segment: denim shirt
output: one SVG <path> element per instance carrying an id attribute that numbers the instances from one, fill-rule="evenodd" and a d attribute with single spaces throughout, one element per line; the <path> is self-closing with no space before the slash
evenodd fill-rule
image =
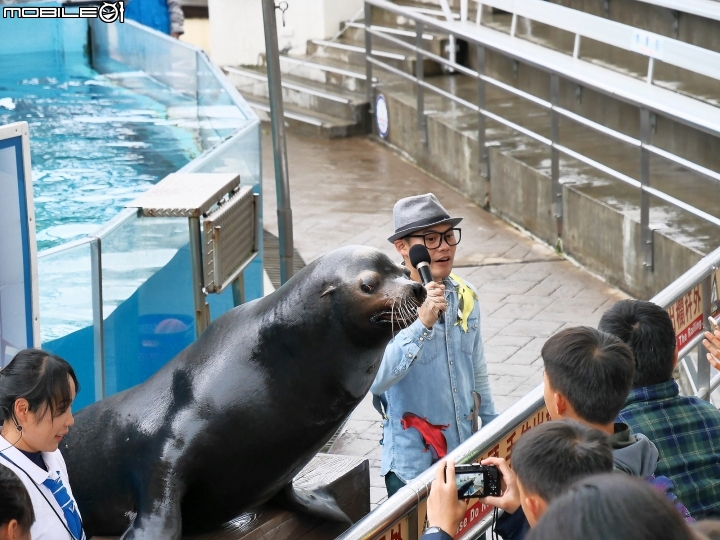
<path id="1" fill-rule="evenodd" d="M 479 305 L 477 299 L 468 320 L 468 331 L 464 332 L 460 324 L 456 325 L 458 309 L 457 283 L 449 278 L 445 278 L 447 309 L 444 323 L 436 322 L 432 329 L 428 329 L 418 320 L 399 332 L 387 346 L 381 365 L 371 389 L 372 394 L 379 397 L 385 412 L 383 420 L 383 445 L 381 471 L 383 476 L 392 470 L 404 483 L 412 480 L 443 456 L 444 444 L 448 453 L 471 436 L 474 402 L 471 392 L 476 391 L 482 396 L 479 417 L 483 426 L 496 417 L 481 337 Z"/>

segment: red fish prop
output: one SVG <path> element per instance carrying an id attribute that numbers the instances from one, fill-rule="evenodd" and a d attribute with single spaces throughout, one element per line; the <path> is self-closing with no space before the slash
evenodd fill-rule
<path id="1" fill-rule="evenodd" d="M 404 429 L 415 428 L 421 435 L 426 453 L 431 446 L 438 459 L 441 459 L 447 455 L 447 441 L 442 431 L 449 427 L 449 424 L 443 425 L 436 425 L 429 422 L 426 418 L 422 418 L 415 414 L 410 412 L 403 413 L 401 424 Z"/>

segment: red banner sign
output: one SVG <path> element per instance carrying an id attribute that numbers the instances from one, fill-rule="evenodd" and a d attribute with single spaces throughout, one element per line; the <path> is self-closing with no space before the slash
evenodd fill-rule
<path id="1" fill-rule="evenodd" d="M 543 423 L 550 420 L 549 413 L 544 405 L 541 409 L 527 419 L 512 432 L 505 437 L 487 453 L 480 458 L 483 459 L 490 457 L 498 457 L 506 459 L 510 467 L 512 467 L 511 459 L 513 446 L 522 435 L 530 429 Z M 455 536 L 456 540 L 461 539 L 469 529 L 488 515 L 494 507 L 483 504 L 479 499 L 468 499 L 468 509 L 463 519 Z"/>
<path id="2" fill-rule="evenodd" d="M 667 311 L 671 318 L 676 337 L 678 349 L 682 349 L 688 342 L 703 331 L 703 322 L 701 285 L 697 285 L 667 309 Z"/>

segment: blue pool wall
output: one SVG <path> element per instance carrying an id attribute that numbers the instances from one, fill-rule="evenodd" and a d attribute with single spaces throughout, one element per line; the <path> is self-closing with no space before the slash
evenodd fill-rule
<path id="1" fill-rule="evenodd" d="M 22 54 L 45 53 L 50 57 L 57 59 L 63 59 L 68 55 L 81 54 L 87 54 L 88 41 L 87 37 L 89 24 L 87 19 L 38 19 L 1 18 L 0 23 L 0 56 Z M 32 5 L 55 6 L 61 6 L 58 2 L 42 2 Z M 23 7 L 23 4 L 6 5 L 0 7 Z M 70 13 L 73 8 L 67 8 Z"/>
<path id="2" fill-rule="evenodd" d="M 195 339 L 194 312 L 189 248 L 186 244 L 179 247 L 170 261 L 159 269 L 111 311 L 104 319 L 104 392 L 107 397 L 144 381 Z M 59 63 L 62 69 L 71 69 L 75 62 L 89 62 L 103 74 L 102 65 L 112 63 L 112 72 L 122 71 L 122 63 L 109 60 L 123 57 L 117 50 L 107 53 L 113 43 L 90 44 L 91 27 L 100 23 L 77 19 L 0 19 L 0 66 L 4 55 L 41 55 L 42 61 Z M 251 186 L 261 197 L 260 122 L 246 103 L 241 102 L 238 108 L 246 123 L 229 138 L 227 129 L 216 128 L 212 121 L 202 135 L 205 152 L 182 168 L 179 172 L 240 172 L 242 184 Z M 44 348 L 67 359 L 76 371 L 82 388 L 72 408 L 78 410 L 99 399 L 101 395 L 98 379 L 100 371 L 95 344 L 95 328 L 90 324 L 59 338 L 42 342 Z M 177 51 L 168 37 L 132 24 L 125 28 L 115 23 L 115 28 L 101 27 L 100 35 L 125 36 L 120 41 L 134 40 L 137 48 L 143 50 L 143 57 L 161 65 L 152 50 L 171 51 L 176 55 L 187 56 L 187 51 Z M 215 105 L 233 105 L 234 101 L 222 94 L 228 90 L 212 80 L 217 75 L 197 61 L 197 82 L 198 121 L 203 107 Z M 262 234 L 258 234 L 259 254 L 244 272 L 247 302 L 263 296 Z M 233 307 L 232 293 L 229 288 L 221 294 L 207 296 L 213 320 Z M 138 216 L 127 222 L 132 225 L 150 219 Z M 113 271 L 103 268 L 103 286 Z M 89 252 L 89 244 L 71 248 L 78 251 Z M 131 66 L 126 71 L 136 70 L 138 66 Z M 41 299 L 41 325 L 43 307 Z"/>

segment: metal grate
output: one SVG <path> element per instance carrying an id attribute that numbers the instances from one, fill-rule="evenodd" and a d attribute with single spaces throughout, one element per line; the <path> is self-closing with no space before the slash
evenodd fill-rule
<path id="1" fill-rule="evenodd" d="M 208 293 L 220 293 L 232 282 L 255 256 L 258 250 L 257 233 L 257 198 L 250 187 L 244 186 L 227 201 L 203 220 L 204 274 L 204 287 Z"/>

